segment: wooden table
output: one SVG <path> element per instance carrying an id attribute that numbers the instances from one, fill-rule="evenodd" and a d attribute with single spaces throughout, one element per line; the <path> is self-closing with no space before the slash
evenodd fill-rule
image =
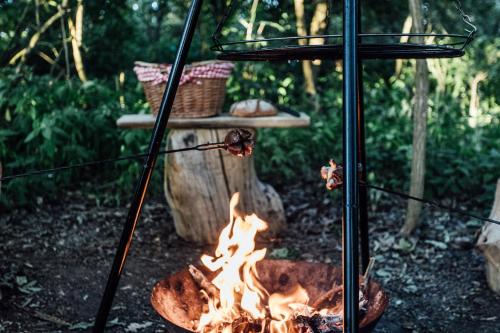
<path id="1" fill-rule="evenodd" d="M 202 244 L 217 242 L 220 231 L 229 221 L 229 200 L 235 192 L 240 192 L 240 203 L 237 208 L 241 213 L 253 213 L 269 223 L 268 237 L 275 234 L 285 225 L 285 216 L 281 198 L 271 186 L 260 181 L 256 174 L 253 157 L 241 158 L 235 157 L 225 151 L 189 151 L 169 155 L 165 157 L 164 186 L 166 198 L 172 212 L 176 232 L 186 240 Z M 168 124 L 170 130 L 167 139 L 167 149 L 179 149 L 209 142 L 222 142 L 229 131 L 234 128 L 246 128 L 253 131 L 258 128 L 277 128 L 308 127 L 311 119 L 302 112 L 299 118 L 286 113 L 280 113 L 276 116 L 268 117 L 242 118 L 223 114 L 219 116 L 207 118 L 170 118 Z M 137 129 L 154 128 L 155 116 L 149 115 L 124 115 L 118 119 L 117 126 L 122 128 Z"/>

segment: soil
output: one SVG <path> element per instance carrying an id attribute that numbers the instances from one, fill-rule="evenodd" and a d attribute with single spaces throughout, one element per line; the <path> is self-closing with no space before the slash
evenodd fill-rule
<path id="1" fill-rule="evenodd" d="M 127 206 L 116 207 L 98 205 L 94 197 L 74 190 L 56 203 L 39 205 L 34 211 L 18 210 L 0 216 L 0 332 L 56 332 L 89 331 L 95 316 L 127 212 Z M 493 294 L 487 287 L 482 256 L 474 247 L 475 237 L 481 223 L 426 207 L 419 228 L 411 238 L 399 238 L 398 233 L 404 219 L 405 201 L 372 193 L 370 215 L 371 250 L 376 259 L 373 276 L 382 283 L 390 298 L 390 305 L 374 332 L 378 333 L 421 332 L 472 332 L 495 333 L 500 331 L 500 297 Z M 163 197 L 147 199 L 108 322 L 110 332 L 165 332 L 165 323 L 152 309 L 149 300 L 153 284 L 190 263 L 197 263 L 202 252 L 211 253 L 214 248 L 195 246 L 182 240 L 176 235 L 168 208 Z M 340 195 L 327 193 L 320 183 L 304 183 L 279 189 L 286 208 L 288 224 L 281 237 L 261 245 L 269 248 L 268 257 L 289 258 L 340 264 L 341 250 Z"/>

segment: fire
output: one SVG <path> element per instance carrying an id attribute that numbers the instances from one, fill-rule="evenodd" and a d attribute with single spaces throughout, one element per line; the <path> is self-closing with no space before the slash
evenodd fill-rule
<path id="1" fill-rule="evenodd" d="M 202 262 L 210 271 L 219 272 L 211 282 L 220 291 L 214 295 L 204 294 L 208 299 L 208 310 L 201 314 L 196 331 L 213 333 L 220 332 L 226 333 L 241 331 L 232 324 L 242 319 L 253 325 L 254 329 L 262 332 L 281 333 L 295 332 L 290 320 L 295 311 L 303 312 L 311 310 L 307 305 L 309 298 L 305 289 L 298 285 L 287 294 L 274 293 L 270 295 L 260 282 L 256 264 L 265 258 L 267 248 L 256 250 L 255 238 L 258 232 L 266 230 L 268 226 L 266 222 L 258 218 L 255 214 L 244 216 L 240 216 L 235 209 L 239 200 L 239 194 L 235 193 L 230 201 L 230 220 L 228 225 L 222 230 L 214 256 L 204 255 L 200 258 Z"/>

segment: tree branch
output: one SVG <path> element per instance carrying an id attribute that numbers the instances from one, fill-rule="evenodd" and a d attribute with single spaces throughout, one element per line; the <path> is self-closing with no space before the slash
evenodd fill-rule
<path id="1" fill-rule="evenodd" d="M 59 6 L 58 11 L 45 22 L 30 39 L 28 46 L 24 48 L 17 53 L 10 59 L 9 64 L 13 65 L 20 57 L 22 62 L 24 62 L 27 56 L 36 45 L 40 38 L 43 33 L 57 20 L 63 16 L 66 11 L 68 0 L 63 0 L 62 6 Z"/>

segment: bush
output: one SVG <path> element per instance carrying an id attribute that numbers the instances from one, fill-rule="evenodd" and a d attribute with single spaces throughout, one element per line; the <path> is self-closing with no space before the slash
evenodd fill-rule
<path id="1" fill-rule="evenodd" d="M 3 68 L 1 72 L 0 87 L 0 158 L 3 162 L 5 175 L 78 163 L 94 160 L 108 159 L 128 154 L 143 152 L 148 139 L 148 133 L 140 131 L 123 131 L 116 128 L 115 121 L 123 111 L 119 104 L 120 92 L 113 88 L 114 84 L 96 80 L 83 83 L 76 80 L 66 81 L 58 80 L 48 76 L 35 76 L 29 73 L 16 74 L 13 70 Z M 63 191 L 65 185 L 82 181 L 92 181 L 96 184 L 108 183 L 117 185 L 117 189 L 122 192 L 131 188 L 132 177 L 137 175 L 138 167 L 135 162 L 128 163 L 122 162 L 116 165 L 110 164 L 101 166 L 97 173 L 95 169 L 72 170 L 50 175 L 14 179 L 5 183 L 3 187 L 2 204 L 6 206 L 20 206 L 32 204 L 38 195 L 47 199 Z M 143 106 L 135 104 L 135 112 L 139 111 Z M 135 95 L 139 89 L 132 89 L 130 94 Z"/>

